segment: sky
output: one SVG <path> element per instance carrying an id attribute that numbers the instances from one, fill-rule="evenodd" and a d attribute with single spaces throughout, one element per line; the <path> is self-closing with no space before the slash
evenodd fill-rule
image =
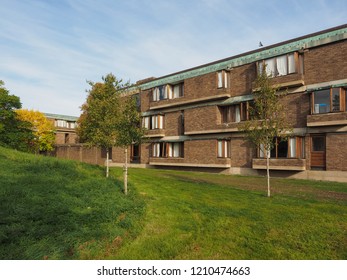
<path id="1" fill-rule="evenodd" d="M 330 28 L 346 23 L 347 1 L 341 0 L 166 0 L 0 0 L 0 78 L 12 95 L 19 96 L 22 103 L 22 108 L 37 110 L 42 112 L 75 116 L 80 116 L 80 107 L 85 101 L 90 87 L 87 81 L 98 82 L 110 72 L 120 79 L 133 82 L 150 77 L 158 77 L 180 71 L 259 48 L 259 42 L 266 46 Z"/>

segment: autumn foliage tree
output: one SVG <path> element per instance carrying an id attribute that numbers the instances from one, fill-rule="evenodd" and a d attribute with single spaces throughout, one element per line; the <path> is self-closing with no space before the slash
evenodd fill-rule
<path id="1" fill-rule="evenodd" d="M 21 120 L 30 123 L 34 136 L 31 143 L 31 147 L 34 152 L 48 152 L 54 150 L 55 138 L 55 129 L 53 123 L 48 120 L 43 113 L 33 110 L 24 109 L 20 109 L 16 111 L 19 120 Z"/>

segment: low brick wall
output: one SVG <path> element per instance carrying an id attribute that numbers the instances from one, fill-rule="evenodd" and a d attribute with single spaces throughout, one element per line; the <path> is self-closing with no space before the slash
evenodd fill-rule
<path id="1" fill-rule="evenodd" d="M 100 165 L 104 165 L 105 161 L 105 159 L 102 154 L 100 148 L 94 147 L 89 148 L 81 144 L 77 144 L 71 145 L 66 144 L 64 145 L 56 145 L 55 152 L 55 157 L 60 158 L 74 160 L 87 163 Z"/>

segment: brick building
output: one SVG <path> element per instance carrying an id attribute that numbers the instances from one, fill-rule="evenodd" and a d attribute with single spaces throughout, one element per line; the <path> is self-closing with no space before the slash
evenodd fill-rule
<path id="1" fill-rule="evenodd" d="M 142 125 L 147 128 L 148 141 L 138 146 L 132 146 L 129 161 L 147 167 L 184 168 L 204 170 L 233 174 L 262 174 L 266 166 L 264 156 L 259 149 L 247 141 L 239 128 L 240 124 L 248 118 L 248 108 L 253 99 L 254 83 L 258 72 L 265 64 L 267 73 L 272 74 L 272 83 L 288 93 L 283 100 L 288 116 L 294 128 L 293 133 L 286 143 L 275 140 L 277 145 L 271 152 L 270 167 L 273 175 L 305 178 L 347 181 L 347 114 L 346 110 L 347 66 L 347 25 L 341 26 L 266 47 L 158 78 L 148 79 L 140 82 L 138 94 L 141 102 Z M 124 155 L 122 150 L 113 148 L 112 158 L 115 165 L 123 163 Z"/>
<path id="2" fill-rule="evenodd" d="M 76 126 L 78 117 L 70 116 L 45 113 L 46 118 L 53 123 L 56 131 L 55 135 L 56 137 L 55 143 L 58 145 L 63 144 L 75 144 L 77 141 Z"/>

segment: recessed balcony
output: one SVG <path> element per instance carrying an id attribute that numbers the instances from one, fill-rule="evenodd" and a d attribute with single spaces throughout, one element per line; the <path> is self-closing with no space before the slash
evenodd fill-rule
<path id="1" fill-rule="evenodd" d="M 151 130 L 147 130 L 145 134 L 145 137 L 152 138 L 164 137 L 165 135 L 165 129 L 149 129 Z"/>
<path id="2" fill-rule="evenodd" d="M 306 170 L 306 159 L 288 158 L 282 158 L 280 159 L 270 159 L 269 165 L 269 169 L 272 170 L 278 170 L 297 171 L 302 171 Z M 252 168 L 255 169 L 265 169 L 267 168 L 266 159 L 260 158 L 254 158 L 252 161 Z"/>

